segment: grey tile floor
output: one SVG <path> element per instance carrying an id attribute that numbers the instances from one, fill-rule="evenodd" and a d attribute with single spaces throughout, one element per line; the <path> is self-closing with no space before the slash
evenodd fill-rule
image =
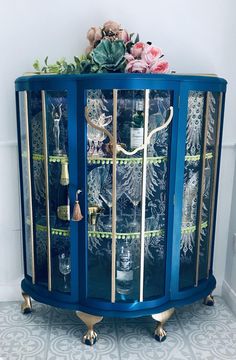
<path id="1" fill-rule="evenodd" d="M 20 302 L 0 303 L 0 360 L 11 360 L 117 360 L 152 360 L 163 359 L 176 360 L 193 359 L 200 360 L 229 359 L 236 360 L 236 318 L 221 298 L 215 296 L 215 307 L 206 307 L 200 302 L 178 309 L 165 326 L 168 333 L 166 341 L 160 344 L 152 338 L 155 327 L 155 321 L 150 317 L 134 319 L 112 319 L 106 318 L 95 327 L 99 335 L 98 341 L 92 348 L 81 343 L 81 338 L 86 329 L 85 325 L 77 318 L 74 312 L 54 308 L 34 302 L 32 314 L 22 315 L 20 311 Z"/>

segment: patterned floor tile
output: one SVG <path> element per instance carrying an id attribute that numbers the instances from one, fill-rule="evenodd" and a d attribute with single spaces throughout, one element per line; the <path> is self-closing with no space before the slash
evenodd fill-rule
<path id="1" fill-rule="evenodd" d="M 28 314 L 21 314 L 21 302 L 10 302 L 6 303 L 4 302 L 0 303 L 0 326 L 12 326 L 17 325 L 15 326 L 32 325 L 47 325 L 50 323 L 51 313 L 51 307 L 44 304 L 41 304 L 37 302 L 32 302 L 32 309 L 33 307 L 32 313 Z"/>
<path id="2" fill-rule="evenodd" d="M 48 333 L 48 327 L 39 325 L 37 326 L 31 326 L 21 327 L 17 326 L 5 327 L 0 327 L 0 359 L 9 360 L 45 360 L 47 357 Z"/>
<path id="3" fill-rule="evenodd" d="M 200 311 L 197 311 L 195 303 L 190 312 L 186 308 L 184 313 L 182 308 L 180 313 L 176 314 L 185 335 L 185 342 L 188 342 L 197 360 L 210 360 L 214 359 L 225 360 L 229 360 L 236 359 L 236 318 L 227 307 L 224 303 L 220 302 L 213 307 L 209 307 L 201 305 Z M 208 308 L 207 315 L 203 316 L 204 308 Z"/>
<path id="4" fill-rule="evenodd" d="M 98 334 L 98 342 L 92 347 L 82 344 L 81 339 L 86 330 L 85 326 L 63 325 L 51 326 L 50 341 L 47 360 L 51 360 L 114 360 L 119 359 L 119 354 L 117 346 L 115 328 L 113 324 L 101 324 L 96 325 L 96 330 Z"/>
<path id="5" fill-rule="evenodd" d="M 211 359 L 229 360 L 236 359 L 236 323 L 232 322 L 227 325 L 216 320 L 214 321 L 207 321 L 197 324 L 196 323 L 192 326 L 185 329 L 188 331 L 187 338 L 190 344 L 197 359 Z M 196 325 L 198 327 L 196 330 Z"/>
<path id="6" fill-rule="evenodd" d="M 160 343 L 154 339 L 153 334 L 155 329 L 152 325 L 147 323 L 141 324 L 140 322 L 129 324 L 125 323 L 118 325 L 117 323 L 118 343 L 121 357 L 119 359 L 136 360 L 155 360 L 160 359 L 167 360 L 175 360 L 192 359 L 193 358 L 189 348 L 185 344 L 183 335 L 177 321 L 173 321 L 166 324 L 165 328 L 168 333 L 166 342 Z"/>
<path id="7" fill-rule="evenodd" d="M 202 301 L 198 301 L 190 305 L 185 306 L 176 310 L 176 312 L 177 316 L 180 321 L 185 321 L 189 319 L 193 320 L 194 319 L 196 318 L 201 319 L 209 319 L 213 320 L 216 319 L 225 322 L 233 318 L 236 322 L 236 318 L 222 298 L 215 296 L 214 299 L 215 301 L 214 306 L 208 306 L 204 305 Z"/>
<path id="8" fill-rule="evenodd" d="M 127 319 L 120 319 L 104 318 L 102 322 L 96 325 L 95 329 L 98 333 L 98 341 L 92 348 L 81 343 L 81 339 L 87 328 L 73 311 L 64 310 L 33 302 L 33 313 L 23 316 L 20 311 L 20 302 L 0 303 L 0 360 L 115 360 L 168 360 L 236 360 L 236 318 L 221 298 L 215 296 L 215 307 L 206 306 L 199 302 L 178 309 L 164 326 L 168 333 L 166 341 L 162 343 L 158 343 L 153 336 L 156 323 L 151 316 Z"/>

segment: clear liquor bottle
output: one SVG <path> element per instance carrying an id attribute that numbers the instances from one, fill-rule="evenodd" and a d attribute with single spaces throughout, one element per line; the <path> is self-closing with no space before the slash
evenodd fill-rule
<path id="1" fill-rule="evenodd" d="M 116 283 L 116 287 L 117 293 L 122 294 L 126 294 L 124 295 L 131 293 L 133 289 L 133 266 L 132 249 L 127 239 L 121 244 L 121 245 L 119 249 L 118 247 L 117 262 L 117 266 Z"/>

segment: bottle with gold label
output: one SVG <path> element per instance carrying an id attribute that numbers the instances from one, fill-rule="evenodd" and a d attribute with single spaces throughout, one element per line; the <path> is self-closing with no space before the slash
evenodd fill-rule
<path id="1" fill-rule="evenodd" d="M 58 198 L 57 215 L 58 219 L 62 220 L 63 221 L 69 221 L 70 219 L 70 211 L 69 190 L 69 179 L 68 162 L 61 162 L 61 173 L 59 186 L 58 191 Z"/>

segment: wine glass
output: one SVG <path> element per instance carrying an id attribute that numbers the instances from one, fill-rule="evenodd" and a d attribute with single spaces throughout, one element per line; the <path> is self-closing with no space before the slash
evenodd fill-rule
<path id="1" fill-rule="evenodd" d="M 59 270 L 62 275 L 63 275 L 64 281 L 64 289 L 68 289 L 67 280 L 66 276 L 71 273 L 71 263 L 70 256 L 69 256 L 64 253 L 62 253 L 58 255 L 59 265 Z"/>
<path id="2" fill-rule="evenodd" d="M 103 187 L 99 196 L 105 203 L 108 206 L 109 210 L 109 215 L 108 220 L 106 226 L 109 229 L 113 228 L 112 227 L 112 189 L 110 189 L 107 187 Z"/>
<path id="3" fill-rule="evenodd" d="M 138 224 L 137 217 L 137 207 L 139 204 L 141 200 L 142 188 L 141 183 L 142 185 L 142 164 L 137 163 L 137 164 L 133 163 L 135 164 L 130 164 L 125 175 L 124 176 L 124 183 L 123 181 L 124 192 L 133 205 L 133 220 L 130 224 L 131 226 L 136 228 Z"/>

